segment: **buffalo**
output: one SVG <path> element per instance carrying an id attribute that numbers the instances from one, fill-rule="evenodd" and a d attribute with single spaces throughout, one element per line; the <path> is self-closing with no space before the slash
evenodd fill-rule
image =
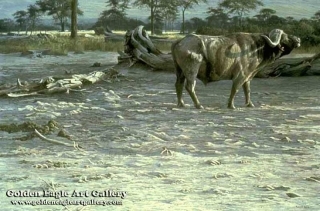
<path id="1" fill-rule="evenodd" d="M 191 98 L 196 108 L 203 108 L 198 99 L 195 92 L 196 78 L 200 80 L 205 84 L 216 81 L 223 80 L 232 80 L 233 84 L 228 102 L 228 108 L 234 109 L 234 97 L 242 85 L 245 95 L 245 104 L 249 107 L 255 107 L 251 101 L 250 96 L 250 82 L 255 75 L 267 65 L 273 62 L 281 57 L 290 53 L 295 48 L 300 47 L 300 38 L 295 36 L 286 34 L 282 29 L 274 29 L 268 34 L 246 33 L 237 33 L 226 36 L 208 36 L 192 34 L 188 35 L 181 39 L 173 43 L 171 49 L 177 77 L 175 85 L 178 102 L 178 107 L 183 107 L 184 105 L 182 98 L 183 87 L 186 79 L 185 87 Z"/>

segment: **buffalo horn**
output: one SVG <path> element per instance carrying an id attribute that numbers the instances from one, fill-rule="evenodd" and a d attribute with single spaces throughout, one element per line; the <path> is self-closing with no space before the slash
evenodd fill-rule
<path id="1" fill-rule="evenodd" d="M 275 29 L 273 30 L 269 33 L 269 37 L 265 35 L 262 35 L 260 36 L 264 37 L 269 45 L 274 48 L 275 47 L 279 45 L 280 43 L 281 37 L 283 33 L 283 31 L 279 29 Z"/>

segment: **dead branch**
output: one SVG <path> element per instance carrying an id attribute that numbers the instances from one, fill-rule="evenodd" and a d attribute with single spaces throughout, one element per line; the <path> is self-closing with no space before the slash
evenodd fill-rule
<path id="1" fill-rule="evenodd" d="M 55 144 L 62 145 L 70 147 L 74 147 L 74 145 L 72 144 L 66 143 L 53 139 L 48 138 L 43 135 L 36 129 L 34 130 L 36 131 L 34 131 L 37 136 L 41 139 L 48 142 Z"/>
<path id="2" fill-rule="evenodd" d="M 110 68 L 103 71 L 95 71 L 88 74 L 80 74 L 68 75 L 64 78 L 54 77 L 46 77 L 48 78 L 37 80 L 40 82 L 27 82 L 23 83 L 18 78 L 16 84 L 8 84 L 5 86 L 0 87 L 0 96 L 16 97 L 20 97 L 31 96 L 42 94 L 67 93 L 71 90 L 74 91 L 88 84 L 93 84 L 108 79 L 112 79 L 118 76 L 119 71 L 114 68 Z"/>
<path id="3" fill-rule="evenodd" d="M 120 55 L 118 58 L 119 63 L 124 61 L 128 61 L 131 67 L 138 61 L 139 61 L 156 70 L 161 70 L 174 72 L 174 67 L 173 60 L 171 54 L 165 54 L 158 50 L 152 41 L 149 37 L 148 33 L 143 29 L 143 26 L 140 26 L 135 29 L 131 31 L 127 31 L 125 38 L 125 47 L 124 52 L 119 53 Z"/>
<path id="4" fill-rule="evenodd" d="M 320 63 L 319 59 L 320 57 L 320 53 L 318 53 L 314 55 L 314 56 L 306 58 L 284 58 L 277 61 L 273 64 L 265 68 L 262 72 L 258 73 L 257 77 L 267 77 L 290 76 L 294 77 L 312 75 L 319 75 L 320 73 L 320 66 L 319 68 Z"/>

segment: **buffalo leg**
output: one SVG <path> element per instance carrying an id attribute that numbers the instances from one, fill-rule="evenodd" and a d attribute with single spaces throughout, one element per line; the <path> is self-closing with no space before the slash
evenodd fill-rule
<path id="1" fill-rule="evenodd" d="M 235 109 L 234 102 L 234 100 L 235 96 L 242 84 L 243 83 L 240 83 L 239 79 L 234 81 L 233 82 L 233 83 L 230 95 L 228 102 L 228 108 L 233 109 Z"/>
<path id="2" fill-rule="evenodd" d="M 182 94 L 185 81 L 185 77 L 182 73 L 182 72 L 178 73 L 177 74 L 177 79 L 175 85 L 178 102 L 178 105 L 176 106 L 180 107 L 184 107 L 184 101 L 182 99 Z"/>
<path id="3" fill-rule="evenodd" d="M 203 109 L 203 107 L 200 103 L 195 93 L 195 88 L 196 82 L 195 78 L 194 80 L 191 80 L 187 79 L 186 88 L 186 89 L 188 92 L 190 96 L 191 97 L 195 107 L 198 109 Z"/>
<path id="4" fill-rule="evenodd" d="M 245 101 L 246 99 L 245 103 L 247 107 L 254 107 L 254 105 L 251 101 L 250 96 L 250 81 L 248 81 L 244 83 L 242 87 L 243 87 L 244 92 L 245 96 Z"/>

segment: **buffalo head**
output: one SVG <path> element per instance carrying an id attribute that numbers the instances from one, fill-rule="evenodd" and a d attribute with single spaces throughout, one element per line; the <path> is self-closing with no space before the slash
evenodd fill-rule
<path id="1" fill-rule="evenodd" d="M 288 54 L 295 48 L 299 47 L 300 45 L 300 38 L 299 38 L 295 36 L 286 34 L 283 30 L 279 29 L 275 29 L 271 31 L 268 36 L 266 35 L 262 35 L 260 36 L 264 37 L 270 47 L 275 48 L 275 47 L 279 48 L 279 57 L 281 57 Z"/>

